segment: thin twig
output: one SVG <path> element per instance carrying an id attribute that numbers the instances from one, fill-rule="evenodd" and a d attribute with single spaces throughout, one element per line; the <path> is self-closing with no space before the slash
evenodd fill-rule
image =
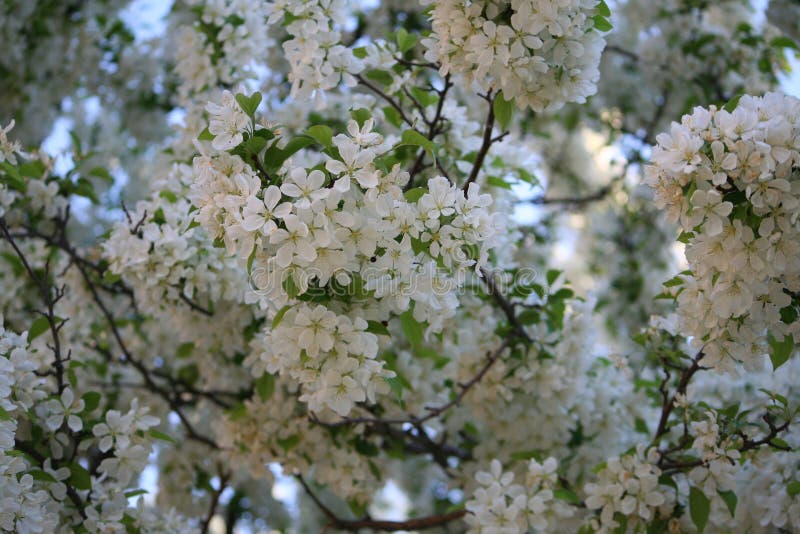
<path id="1" fill-rule="evenodd" d="M 463 190 L 466 191 L 471 183 L 476 180 L 483 164 L 483 162 L 491 147 L 492 143 L 492 135 L 495 118 L 493 106 L 494 99 L 490 91 L 485 98 L 488 103 L 488 111 L 484 127 L 482 143 L 477 155 L 469 176 L 463 186 Z"/>

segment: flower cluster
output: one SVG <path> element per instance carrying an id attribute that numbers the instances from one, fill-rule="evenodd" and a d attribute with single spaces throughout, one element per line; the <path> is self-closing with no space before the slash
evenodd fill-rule
<path id="1" fill-rule="evenodd" d="M 40 370 L 47 366 L 41 353 L 34 352 L 29 343 L 27 332 L 19 335 L 5 329 L 0 315 L 0 530 L 19 532 L 55 532 L 59 526 L 74 525 L 80 521 L 92 531 L 121 531 L 127 522 L 158 530 L 159 513 L 144 508 L 132 509 L 125 493 L 136 484 L 152 450 L 152 443 L 146 431 L 160 422 L 134 399 L 128 413 L 108 409 L 102 422 L 93 423 L 89 432 L 87 423 L 96 421 L 93 414 L 100 400 L 100 393 L 91 392 L 80 397 L 67 385 L 59 392 Z M 101 455 L 91 473 L 82 465 L 89 465 L 81 460 L 91 450 L 97 450 Z M 170 517 L 175 531 L 187 531 L 188 525 L 180 518 Z"/>
<path id="2" fill-rule="evenodd" d="M 325 92 L 334 89 L 343 81 L 347 87 L 354 87 L 357 82 L 354 76 L 364 70 L 364 63 L 354 55 L 352 49 L 341 44 L 343 27 L 349 14 L 345 0 L 311 1 L 290 0 L 268 4 L 270 24 L 282 23 L 290 37 L 281 44 L 290 68 L 287 79 L 291 82 L 291 97 L 304 101 L 314 101 L 319 108 L 325 105 Z"/>
<path id="3" fill-rule="evenodd" d="M 557 109 L 567 102 L 583 102 L 596 91 L 600 58 L 605 43 L 600 33 L 594 28 L 596 0 L 492 1 L 463 2 L 455 0 L 429 1 L 423 3 L 432 4 L 431 17 L 433 34 L 422 42 L 427 47 L 426 60 L 441 63 L 441 73 L 463 74 L 468 82 L 485 91 L 502 91 L 505 100 L 514 100 L 520 109 L 530 107 L 536 111 Z"/>
<path id="4" fill-rule="evenodd" d="M 699 5 L 688 0 L 667 0 L 657 4 L 647 0 L 626 0 L 618 3 L 614 15 L 614 32 L 608 36 L 608 50 L 601 63 L 602 88 L 592 105 L 601 105 L 606 113 L 611 108 L 626 131 L 638 134 L 646 131 L 649 136 L 668 127 L 670 121 L 687 110 L 687 102 L 707 101 L 710 94 L 721 100 L 740 93 L 761 94 L 776 86 L 775 72 L 784 68 L 783 51 L 779 44 L 786 41 L 777 28 L 765 21 L 763 6 L 732 0 L 722 0 Z M 656 104 L 662 111 L 654 117 L 652 110 Z M 790 14 L 786 19 L 790 27 L 794 20 Z M 770 12 L 776 2 L 769 2 Z"/>
<path id="5" fill-rule="evenodd" d="M 180 95 L 185 98 L 219 84 L 234 84 L 250 76 L 254 65 L 273 43 L 267 34 L 267 7 L 263 2 L 256 7 L 246 0 L 186 0 L 186 4 L 197 14 L 193 24 L 183 24 L 176 33 L 177 41 L 174 45 L 177 74 L 181 77 Z"/>
<path id="6" fill-rule="evenodd" d="M 557 469 L 558 465 L 555 458 L 549 457 L 542 464 L 532 458 L 529 463 L 524 484 L 514 484 L 514 472 L 503 472 L 501 463 L 496 459 L 491 460 L 490 472 L 479 471 L 475 477 L 479 485 L 465 506 L 469 513 L 466 519 L 471 528 L 468 532 L 477 534 L 482 533 L 522 534 L 531 530 L 538 532 L 550 531 L 566 519 L 574 515 L 575 507 L 554 492 L 559 487 Z"/>
<path id="7" fill-rule="evenodd" d="M 731 369 L 737 361 L 751 367 L 761 364 L 760 356 L 767 352 L 767 330 L 775 340 L 792 345 L 791 338 L 797 334 L 798 324 L 794 319 L 792 294 L 800 289 L 800 250 L 797 217 L 800 200 L 800 100 L 777 93 L 771 93 L 761 97 L 743 96 L 734 110 L 697 108 L 680 123 L 673 123 L 670 133 L 659 135 L 646 180 L 654 190 L 656 205 L 667 211 L 669 218 L 680 220 L 690 269 L 667 285 L 679 289 L 677 297 L 681 331 L 692 337 L 692 345 L 704 351 L 703 365 Z"/>
<path id="8" fill-rule="evenodd" d="M 596 530 L 609 531 L 619 526 L 614 514 L 620 513 L 628 518 L 628 525 L 644 522 L 645 524 L 655 518 L 657 514 L 666 517 L 670 516 L 672 490 L 659 484 L 659 478 L 661 471 L 656 465 L 660 456 L 654 447 L 646 451 L 640 444 L 634 454 L 609 458 L 597 476 L 597 481 L 588 483 L 584 486 L 587 497 L 585 502 L 589 510 L 600 510 L 599 524 L 592 526 Z"/>
<path id="9" fill-rule="evenodd" d="M 771 0 L 768 7 L 767 13 L 767 17 L 770 22 L 777 26 L 789 36 L 796 40 L 800 40 L 800 28 L 794 23 L 800 16 L 800 4 L 791 0 Z"/>
<path id="10" fill-rule="evenodd" d="M 360 502 L 368 502 L 380 484 L 368 462 L 379 461 L 355 453 L 347 447 L 336 445 L 326 438 L 326 430 L 320 426 L 308 426 L 308 413 L 297 401 L 296 396 L 286 392 L 282 379 L 277 379 L 273 391 L 246 401 L 241 408 L 216 425 L 215 432 L 232 465 L 258 477 L 271 477 L 268 467 L 270 463 L 279 461 L 285 473 L 305 473 L 314 465 L 314 478 L 348 499 L 354 499 Z"/>
<path id="11" fill-rule="evenodd" d="M 688 476 L 695 486 L 703 490 L 705 495 L 715 495 L 719 491 L 729 491 L 735 489 L 736 484 L 735 479 L 738 465 L 737 463 L 741 455 L 739 451 L 733 448 L 731 443 L 719 444 L 719 429 L 716 419 L 716 415 L 712 412 L 708 412 L 705 420 L 691 422 L 691 429 L 695 438 L 692 444 L 692 450 L 700 455 L 703 464 L 693 469 Z"/>
<path id="12" fill-rule="evenodd" d="M 263 165 L 258 152 L 243 160 L 238 148 L 196 157 L 193 164 L 192 200 L 197 209 L 196 220 L 250 268 L 252 290 L 249 298 L 266 308 L 286 307 L 263 344 L 262 369 L 291 373 L 309 387 L 302 398 L 317 407 L 327 405 L 341 415 L 348 413 L 353 403 L 374 398 L 377 377 L 390 376 L 375 359 L 378 346 L 374 334 L 365 332 L 368 320 L 382 322 L 413 307 L 414 318 L 435 332 L 458 305 L 454 292 L 464 281 L 467 273 L 485 264 L 496 228 L 489 207 L 492 199 L 472 183 L 465 194 L 443 177 L 428 179 L 428 187 L 402 192 L 410 176 L 395 163 L 390 169 L 384 162 L 392 147 L 373 128 L 373 119 L 367 119 L 360 125 L 351 119 L 346 133 L 332 137 L 325 151 L 328 157 L 312 168 L 274 161 L 285 141 L 278 137 L 265 152 Z M 230 94 L 208 108 L 216 132 L 211 146 L 229 147 L 238 141 L 245 147 L 254 140 L 274 137 L 271 131 L 240 124 L 241 106 Z M 301 301 L 319 302 L 314 307 Z"/>

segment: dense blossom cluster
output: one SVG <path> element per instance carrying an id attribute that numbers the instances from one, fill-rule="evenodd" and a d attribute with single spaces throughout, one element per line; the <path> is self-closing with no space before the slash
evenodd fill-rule
<path id="1" fill-rule="evenodd" d="M 800 156 L 800 100 L 777 93 L 771 93 L 762 98 L 743 96 L 734 110 L 697 108 L 680 123 L 673 123 L 670 133 L 659 135 L 646 182 L 654 189 L 656 204 L 666 210 L 670 218 L 679 220 L 685 233 L 690 270 L 679 278 L 676 287 L 681 331 L 693 337 L 693 346 L 704 351 L 704 365 L 730 369 L 738 361 L 751 368 L 761 364 L 760 355 L 767 353 L 766 330 L 778 341 L 794 338 L 799 325 L 787 311 L 792 310 L 792 294 L 799 290 L 800 261 L 797 223 Z"/>
<path id="2" fill-rule="evenodd" d="M 670 0 L 656 4 L 647 0 L 625 0 L 615 12 L 612 21 L 622 31 L 614 31 L 608 36 L 609 46 L 600 67 L 606 91 L 601 91 L 593 103 L 605 114 L 612 108 L 617 113 L 611 122 L 619 122 L 624 131 L 650 137 L 668 126 L 673 118 L 686 111 L 687 101 L 705 101 L 711 94 L 716 99 L 728 99 L 738 94 L 761 94 L 775 86 L 775 71 L 784 68 L 782 40 L 778 29 L 758 15 L 758 10 L 754 3 L 729 0 L 699 4 L 686 0 Z"/>
<path id="3" fill-rule="evenodd" d="M 0 6 L 0 34 L 9 42 L 0 107 L 0 333 L 0 530 L 22 532 L 144 532 L 417 530 L 421 525 L 474 533 L 767 531 L 800 529 L 800 434 L 796 428 L 800 360 L 793 358 L 800 307 L 797 236 L 800 101 L 774 93 L 725 103 L 733 94 L 771 91 L 790 41 L 741 2 L 612 2 L 594 0 L 388 1 L 300 0 L 176 0 L 151 39 L 126 26 L 125 2 L 12 2 Z M 671 290 L 650 301 L 684 257 L 671 243 L 674 222 L 682 225 L 688 269 L 665 284 Z M 572 105 L 595 93 L 600 55 L 613 24 L 603 81 L 609 85 L 588 109 Z M 699 102 L 703 105 L 656 139 L 656 131 Z M 710 373 L 738 362 L 746 364 L 748 373 Z M 51 91 L 46 80 L 75 72 Z M 525 202 L 517 194 L 523 185 L 537 195 Z M 777 373 L 759 364 L 768 351 Z M 44 151 L 33 144 L 52 130 Z"/>
<path id="4" fill-rule="evenodd" d="M 469 532 L 478 533 L 495 533 L 514 534 L 527 532 L 532 529 L 537 532 L 552 530 L 575 513 L 575 508 L 566 502 L 555 497 L 553 490 L 559 485 L 556 471 L 557 461 L 550 456 L 541 464 L 535 460 L 530 460 L 524 484 L 514 484 L 514 474 L 510 472 L 503 472 L 501 463 L 496 459 L 491 462 L 491 472 L 477 472 L 476 479 L 480 486 L 474 493 L 473 499 L 466 503 L 466 507 L 471 513 L 467 521 L 472 527 Z"/>
<path id="5" fill-rule="evenodd" d="M 231 84 L 239 81 L 251 74 L 263 51 L 275 45 L 267 34 L 266 4 L 261 2 L 254 13 L 252 3 L 245 0 L 185 0 L 181 2 L 198 14 L 194 23 L 182 25 L 176 37 L 175 47 L 176 71 L 182 80 L 181 89 L 183 97 L 206 90 L 219 84 Z"/>
<path id="6" fill-rule="evenodd" d="M 660 469 L 655 465 L 658 460 L 658 453 L 653 449 L 645 451 L 643 446 L 639 446 L 634 454 L 609 459 L 599 473 L 597 482 L 588 483 L 584 488 L 587 494 L 586 505 L 590 510 L 600 510 L 599 531 L 609 531 L 620 526 L 615 517 L 615 512 L 631 518 L 634 524 L 640 522 L 647 523 L 660 513 L 662 517 L 669 516 L 671 489 L 659 484 Z"/>
<path id="7" fill-rule="evenodd" d="M 268 23 L 273 24 L 281 23 L 289 38 L 283 41 L 282 45 L 289 68 L 288 79 L 291 84 L 291 96 L 306 101 L 312 99 L 317 107 L 325 106 L 325 92 L 336 88 L 342 81 L 348 88 L 357 85 L 354 76 L 365 70 L 365 63 L 353 54 L 353 50 L 342 43 L 343 28 L 347 21 L 348 14 L 347 3 L 343 0 L 321 1 L 301 1 L 291 0 L 271 3 L 268 8 L 269 14 Z"/>
<path id="8" fill-rule="evenodd" d="M 24 533 L 50 532 L 81 523 L 93 532 L 121 530 L 127 525 L 155 532 L 189 532 L 189 524 L 173 514 L 161 517 L 154 510 L 131 506 L 127 493 L 136 487 L 139 473 L 147 464 L 152 448 L 152 440 L 146 431 L 160 422 L 134 400 L 128 412 L 109 410 L 99 419 L 95 413 L 100 400 L 97 392 L 79 397 L 69 385 L 55 391 L 40 372 L 48 366 L 44 352 L 30 346 L 27 331 L 22 336 L 4 329 L 0 315 L 0 471 L 0 530 Z M 94 451 L 97 455 L 94 475 L 72 460 L 79 451 Z M 43 459 L 36 450 L 36 440 L 45 440 L 49 446 L 50 454 Z"/>
<path id="9" fill-rule="evenodd" d="M 770 0 L 767 12 L 768 20 L 773 24 L 781 29 L 787 35 L 796 40 L 800 39 L 800 28 L 794 23 L 800 16 L 800 4 L 792 0 Z"/>
<path id="10" fill-rule="evenodd" d="M 382 171 L 377 161 L 392 148 L 373 128 L 372 118 L 360 125 L 351 119 L 346 134 L 339 134 L 330 140 L 336 155 L 313 169 L 285 164 L 279 168 L 280 186 L 274 183 L 257 167 L 236 154 L 221 152 L 195 158 L 192 200 L 197 209 L 197 220 L 243 262 L 249 262 L 252 295 L 263 307 L 286 313 L 265 336 L 259 371 L 289 373 L 306 386 L 303 397 L 316 409 L 326 405 L 341 415 L 348 414 L 353 403 L 374 399 L 375 392 L 388 390 L 381 378 L 393 376 L 377 360 L 377 336 L 366 331 L 367 320 L 384 321 L 413 307 L 414 318 L 438 332 L 443 319 L 453 315 L 458 304 L 453 292 L 463 284 L 467 272 L 483 267 L 496 228 L 488 208 L 492 196 L 480 193 L 478 184 L 471 184 L 465 195 L 443 177 L 429 179 L 427 188 L 402 193 L 410 176 L 395 164 L 389 172 Z M 209 104 L 214 150 L 234 149 L 243 142 L 245 133 L 251 139 L 258 139 L 238 102 L 227 92 L 220 104 Z M 315 296 L 325 304 L 302 304 L 287 311 L 299 299 Z M 265 164 L 270 165 L 268 149 Z"/>
<path id="11" fill-rule="evenodd" d="M 505 100 L 514 100 L 519 108 L 529 107 L 537 111 L 557 109 L 567 102 L 585 102 L 587 97 L 595 93 L 599 72 L 598 67 L 605 42 L 599 32 L 594 28 L 597 0 L 496 2 L 483 1 L 467 2 L 444 0 L 423 3 L 432 4 L 431 16 L 433 33 L 425 42 L 427 60 L 441 63 L 441 73 L 463 74 L 468 84 L 485 91 L 502 91 Z"/>

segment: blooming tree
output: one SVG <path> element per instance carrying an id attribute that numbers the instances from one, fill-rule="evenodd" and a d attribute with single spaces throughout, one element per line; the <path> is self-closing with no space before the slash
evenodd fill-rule
<path id="1" fill-rule="evenodd" d="M 0 31 L 8 49 L 0 60 L 0 509 L 0 530 L 25 533 L 61 532 L 408 531 L 428 529 L 482 533 L 563 532 L 784 532 L 800 530 L 800 433 L 797 429 L 800 320 L 800 99 L 778 92 L 779 80 L 797 46 L 797 2 L 596 0 L 441 0 L 361 2 L 338 0 L 176 0 L 156 34 L 144 37 L 131 22 L 129 1 L 65 2 L 8 0 L 0 5 Z"/>

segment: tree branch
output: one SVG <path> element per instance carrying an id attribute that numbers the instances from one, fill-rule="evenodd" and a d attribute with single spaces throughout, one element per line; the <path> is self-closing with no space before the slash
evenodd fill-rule
<path id="1" fill-rule="evenodd" d="M 421 530 L 438 527 L 463 518 L 467 512 L 462 509 L 442 514 L 427 516 L 400 521 L 394 521 L 378 520 L 367 517 L 361 519 L 349 520 L 340 518 L 327 506 L 319 499 L 302 476 L 297 474 L 298 480 L 305 491 L 328 520 L 328 527 L 351 532 L 357 532 L 363 529 L 369 529 L 387 532 L 392 532 L 410 530 Z"/>
<path id="2" fill-rule="evenodd" d="M 493 140 L 492 135 L 495 118 L 493 107 L 494 98 L 490 90 L 485 97 L 488 103 L 488 112 L 484 127 L 482 143 L 477 155 L 469 176 L 462 189 L 466 191 L 471 183 L 476 180 L 481 169 L 485 158 L 491 147 Z"/>

